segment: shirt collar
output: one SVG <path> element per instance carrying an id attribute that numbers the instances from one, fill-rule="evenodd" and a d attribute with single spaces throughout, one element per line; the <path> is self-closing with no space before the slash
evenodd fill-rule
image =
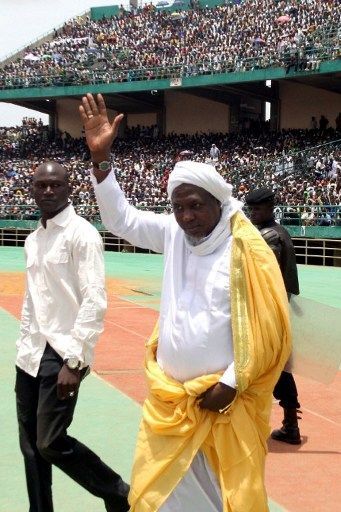
<path id="1" fill-rule="evenodd" d="M 46 226 L 47 228 L 50 224 L 54 224 L 61 227 L 65 227 L 76 214 L 74 209 L 71 203 L 69 203 L 69 205 L 61 211 L 61 212 L 50 219 L 47 220 Z M 40 219 L 39 222 L 39 228 L 43 227 Z"/>

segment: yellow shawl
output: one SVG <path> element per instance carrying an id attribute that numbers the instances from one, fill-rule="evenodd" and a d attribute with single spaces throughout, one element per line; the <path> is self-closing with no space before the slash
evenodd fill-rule
<path id="1" fill-rule="evenodd" d="M 264 466 L 273 388 L 290 353 L 291 343 L 287 298 L 279 267 L 273 254 L 258 232 L 242 214 L 236 213 L 232 219 L 231 298 L 235 369 L 237 382 L 237 395 L 227 414 L 220 414 L 200 409 L 196 403 L 197 397 L 220 379 L 220 374 L 205 375 L 183 383 L 166 376 L 156 362 L 158 331 L 156 327 L 147 345 L 146 362 L 146 373 L 149 386 L 149 395 L 144 404 L 133 469 L 130 497 L 131 512 L 156 512 L 185 474 L 199 449 L 205 453 L 220 483 L 223 501 L 223 512 L 268 512 L 267 498 L 264 486 Z"/>

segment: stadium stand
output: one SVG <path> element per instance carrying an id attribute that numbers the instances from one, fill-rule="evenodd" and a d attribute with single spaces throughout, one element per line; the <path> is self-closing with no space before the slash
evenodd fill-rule
<path id="1" fill-rule="evenodd" d="M 95 20 L 85 17 L 71 20 L 53 34 L 53 38 L 36 47 L 31 47 L 19 58 L 12 62 L 7 62 L 0 70 L 0 90 L 34 87 L 58 86 L 148 80 L 171 77 L 185 77 L 238 71 L 242 72 L 273 67 L 284 67 L 287 74 L 292 69 L 296 71 L 317 71 L 323 61 L 340 59 L 341 13 L 338 0 L 305 0 L 295 3 L 266 0 L 248 0 L 241 2 L 201 9 L 194 9 L 172 12 L 157 9 L 150 4 L 137 11 L 125 12 L 122 8 L 117 16 Z"/>
<path id="2" fill-rule="evenodd" d="M 196 160 L 213 162 L 224 177 L 234 185 L 235 194 L 242 202 L 249 189 L 263 185 L 275 188 L 278 200 L 276 219 L 288 227 L 300 262 L 307 263 L 340 265 L 341 193 L 340 171 L 341 153 L 340 57 L 341 15 L 338 1 L 240 0 L 183 0 L 168 6 L 161 0 L 160 5 L 125 11 L 117 6 L 92 8 L 90 13 L 75 18 L 0 64 L 0 101 L 10 101 L 49 114 L 49 127 L 32 119 L 25 119 L 21 127 L 0 128 L 0 244 L 21 245 L 30 230 L 35 228 L 38 212 L 29 194 L 32 173 L 38 164 L 47 159 L 57 160 L 69 169 L 73 186 L 73 202 L 78 212 L 93 222 L 102 234 L 107 249 L 114 250 L 133 250 L 125 242 L 109 235 L 101 224 L 89 177 L 89 155 L 82 139 L 82 129 L 78 114 L 79 97 L 88 92 L 104 94 L 111 115 L 123 111 L 125 115 L 112 155 L 117 176 L 131 203 L 138 207 L 162 211 L 170 209 L 166 194 L 167 179 L 178 153 L 185 150 Z"/>
<path id="3" fill-rule="evenodd" d="M 155 127 L 138 127 L 127 129 L 123 137 L 115 142 L 113 161 L 119 181 L 132 204 L 142 208 L 150 208 L 160 211 L 169 208 L 166 191 L 167 178 L 177 154 L 184 149 L 191 151 L 193 160 L 213 162 L 219 171 L 235 188 L 235 195 L 242 201 L 251 188 L 266 186 L 276 189 L 279 205 L 286 205 L 284 209 L 278 209 L 277 218 L 288 224 L 297 224 L 327 226 L 339 223 L 341 199 L 341 132 L 332 129 L 292 130 L 277 132 L 269 132 L 265 124 L 262 128 L 253 126 L 243 132 L 231 134 L 181 135 L 158 136 Z M 73 201 L 79 213 L 91 220 L 98 220 L 98 212 L 89 178 L 89 156 L 83 140 L 71 138 L 66 132 L 52 136 L 47 127 L 33 119 L 24 119 L 22 127 L 0 128 L 0 212 L 2 219 L 31 219 L 37 217 L 37 212 L 29 193 L 32 172 L 41 161 L 52 159 L 59 161 L 70 170 L 73 188 Z M 219 156 L 212 160 L 209 154 L 213 143 L 219 150 Z"/>

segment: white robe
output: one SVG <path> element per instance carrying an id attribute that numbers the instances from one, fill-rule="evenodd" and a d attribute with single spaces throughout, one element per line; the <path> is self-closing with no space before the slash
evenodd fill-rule
<path id="1" fill-rule="evenodd" d="M 157 355 L 157 362 L 166 374 L 181 382 L 206 374 L 222 371 L 221 381 L 230 386 L 235 388 L 230 302 L 230 263 L 232 239 L 231 235 L 212 253 L 205 256 L 197 256 L 186 245 L 183 231 L 178 225 L 173 215 L 156 214 L 138 211 L 127 202 L 117 183 L 113 172 L 99 185 L 94 182 L 96 196 L 100 209 L 102 219 L 108 230 L 135 245 L 165 254 L 165 264 L 160 309 L 160 331 Z M 220 488 L 215 476 L 202 452 L 198 452 L 186 474 L 160 509 L 160 512 L 222 512 L 222 505 Z"/>

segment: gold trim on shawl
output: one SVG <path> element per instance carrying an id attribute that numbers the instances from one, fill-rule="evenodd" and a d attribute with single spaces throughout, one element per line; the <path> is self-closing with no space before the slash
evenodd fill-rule
<path id="1" fill-rule="evenodd" d="M 232 244 L 232 251 L 230 275 L 231 285 L 231 318 L 233 337 L 234 356 L 236 380 L 237 386 L 241 391 L 245 389 L 246 385 L 243 378 L 243 371 L 249 362 L 250 354 L 250 347 L 249 330 L 247 308 L 247 287 L 243 262 L 242 245 L 241 239 L 243 227 L 241 220 L 241 216 L 238 212 L 231 218 L 231 227 L 233 239 Z"/>
<path id="2" fill-rule="evenodd" d="M 241 377 L 242 370 L 247 364 L 249 359 L 248 340 L 249 342 L 248 325 L 246 321 L 247 315 L 247 289 L 242 264 L 242 259 L 240 243 L 236 240 L 233 240 L 232 245 L 232 252 L 230 277 L 231 281 L 231 316 L 233 337 L 234 353 L 235 357 L 234 358 L 238 363 L 235 367 L 239 375 L 238 382 Z"/>

